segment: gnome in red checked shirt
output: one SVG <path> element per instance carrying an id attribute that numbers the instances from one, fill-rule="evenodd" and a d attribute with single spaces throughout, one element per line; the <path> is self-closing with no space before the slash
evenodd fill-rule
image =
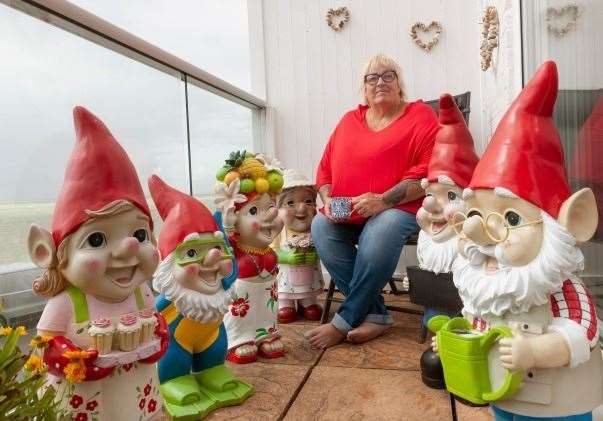
<path id="1" fill-rule="evenodd" d="M 464 304 L 463 314 L 476 331 L 484 332 L 498 325 L 509 326 L 513 332 L 513 337 L 501 339 L 491 361 L 491 382 L 496 383 L 506 370 L 523 371 L 524 385 L 510 398 L 493 402 L 496 420 L 521 420 L 539 417 L 549 420 L 592 420 L 591 411 L 603 402 L 603 363 L 599 346 L 595 308 L 591 295 L 575 273 L 583 268 L 585 258 L 576 244 L 590 240 L 597 227 L 597 212 L 594 195 L 590 189 L 583 189 L 572 194 L 567 181 L 562 147 L 552 117 L 559 84 L 555 62 L 550 61 L 543 64 L 503 116 L 463 195 L 466 202 L 466 213 L 455 214 L 456 226 L 460 231 L 459 256 L 453 266 L 454 281 Z"/>

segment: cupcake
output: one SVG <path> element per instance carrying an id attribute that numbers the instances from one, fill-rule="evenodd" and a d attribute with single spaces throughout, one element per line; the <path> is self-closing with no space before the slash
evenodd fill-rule
<path id="1" fill-rule="evenodd" d="M 138 319 L 137 315 L 133 313 L 128 313 L 120 316 L 120 321 L 117 327 L 117 331 L 119 340 L 119 348 L 123 351 L 131 351 L 135 349 L 139 346 L 140 339 L 141 323 Z"/>
<path id="2" fill-rule="evenodd" d="M 157 321 L 155 315 L 154 316 L 155 311 L 151 308 L 147 309 L 141 310 L 138 314 L 141 324 L 141 329 L 140 342 L 143 343 L 153 338 L 155 326 L 157 325 Z"/>
<path id="3" fill-rule="evenodd" d="M 91 321 L 88 333 L 92 339 L 93 347 L 101 354 L 107 354 L 111 352 L 114 332 L 115 328 L 111 320 L 106 318 L 101 318 Z"/>

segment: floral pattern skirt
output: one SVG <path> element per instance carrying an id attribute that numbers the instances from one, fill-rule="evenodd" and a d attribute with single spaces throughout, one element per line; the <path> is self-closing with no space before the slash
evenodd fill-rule
<path id="1" fill-rule="evenodd" d="M 59 406 L 62 420 L 89 421 L 117 421 L 121 420 L 144 421 L 158 419 L 162 412 L 163 401 L 159 391 L 159 384 L 155 364 L 132 363 L 117 367 L 111 375 L 101 380 L 76 383 L 69 383 L 65 379 L 48 374 L 48 384 L 56 389 L 58 398 L 61 399 Z"/>
<path id="2" fill-rule="evenodd" d="M 280 337 L 276 324 L 278 307 L 277 298 L 277 289 L 275 279 L 271 276 L 263 282 L 250 282 L 243 279 L 237 279 L 232 287 L 235 293 L 235 298 L 229 307 L 229 311 L 224 318 L 224 323 L 227 331 L 228 343 L 228 348 L 232 349 L 247 343 L 254 343 L 258 344 L 264 341 Z"/>

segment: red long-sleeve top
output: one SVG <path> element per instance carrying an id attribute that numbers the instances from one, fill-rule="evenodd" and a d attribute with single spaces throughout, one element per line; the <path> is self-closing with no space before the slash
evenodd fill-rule
<path id="1" fill-rule="evenodd" d="M 325 149 L 317 170 L 316 185 L 318 189 L 325 184 L 332 184 L 331 197 L 352 197 L 367 193 L 384 193 L 402 180 L 409 179 L 421 179 L 426 177 L 428 164 L 430 160 L 436 134 L 439 126 L 436 114 L 430 107 L 419 100 L 408 104 L 403 114 L 381 131 L 373 131 L 367 126 L 365 117 L 368 106 L 362 104 L 356 109 L 345 114 L 333 132 Z M 415 214 L 421 205 L 422 197 L 416 200 L 395 207 Z M 367 220 L 354 212 L 348 222 L 361 223 Z"/>

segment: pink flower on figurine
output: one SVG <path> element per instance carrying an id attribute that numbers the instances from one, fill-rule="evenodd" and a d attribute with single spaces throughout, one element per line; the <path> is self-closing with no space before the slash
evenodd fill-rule
<path id="1" fill-rule="evenodd" d="M 148 409 L 149 413 L 154 412 L 156 409 L 156 404 L 157 404 L 156 400 L 152 399 L 151 399 L 148 404 Z"/>
<path id="2" fill-rule="evenodd" d="M 94 411 L 98 405 L 97 401 L 95 400 L 91 401 L 89 401 L 86 405 L 86 410 L 90 411 Z"/>
<path id="3" fill-rule="evenodd" d="M 142 398 L 139 403 L 139 405 L 138 405 L 140 410 L 143 410 L 145 406 L 146 402 L 146 399 L 144 398 Z"/>
<path id="4" fill-rule="evenodd" d="M 278 301 L 278 293 L 277 286 L 276 282 L 272 284 L 270 292 L 271 296 L 271 299 L 274 301 Z"/>
<path id="5" fill-rule="evenodd" d="M 147 396 L 150 394 L 151 390 L 151 386 L 152 385 L 148 384 L 144 387 L 144 395 Z"/>
<path id="6" fill-rule="evenodd" d="M 231 312 L 233 316 L 238 316 L 244 318 L 247 314 L 250 308 L 249 304 L 249 300 L 245 298 L 237 298 L 232 304 L 231 308 Z"/>
<path id="7" fill-rule="evenodd" d="M 78 413 L 74 419 L 76 421 L 87 421 L 88 419 L 88 415 L 85 413 Z"/>
<path id="8" fill-rule="evenodd" d="M 81 405 L 83 404 L 83 399 L 81 396 L 77 395 L 73 395 L 69 402 L 69 403 L 72 407 L 72 408 L 76 409 Z"/>

